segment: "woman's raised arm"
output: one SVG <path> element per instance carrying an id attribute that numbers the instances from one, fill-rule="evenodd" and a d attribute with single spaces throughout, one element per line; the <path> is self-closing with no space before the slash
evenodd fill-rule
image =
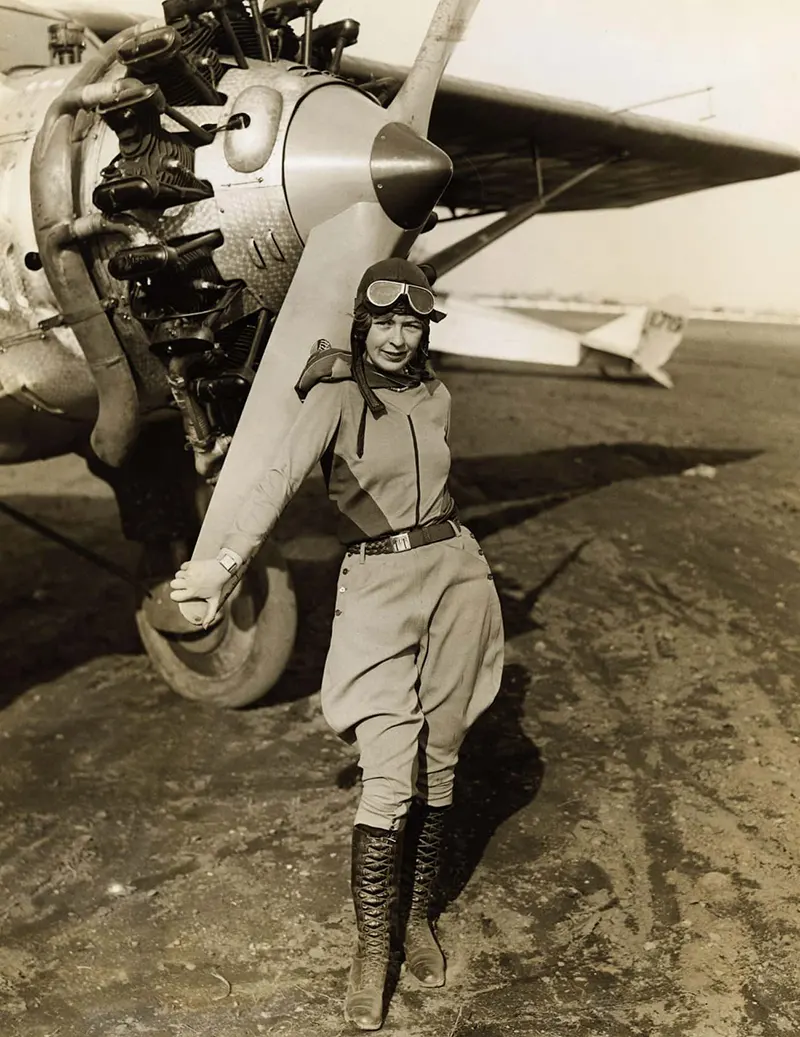
<path id="1" fill-rule="evenodd" d="M 206 627 L 216 618 L 228 581 L 237 579 L 274 527 L 283 510 L 324 454 L 336 431 L 341 415 L 343 383 L 322 384 L 311 389 L 286 439 L 268 455 L 229 532 L 224 539 L 224 547 L 217 559 L 195 559 L 184 563 L 171 582 L 171 598 L 176 601 L 205 600 L 209 606 L 201 624 Z"/>

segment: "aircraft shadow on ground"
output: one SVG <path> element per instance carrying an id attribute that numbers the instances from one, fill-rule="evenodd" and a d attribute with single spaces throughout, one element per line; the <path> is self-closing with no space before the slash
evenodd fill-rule
<path id="1" fill-rule="evenodd" d="M 31 687 L 53 680 L 100 656 L 141 653 L 134 622 L 134 589 L 113 575 L 95 567 L 63 548 L 16 524 L 7 514 L 0 514 L 0 529 L 3 547 L 0 563 L 0 709 L 4 708 Z M 113 559 L 123 568 L 132 568 L 136 548 L 122 540 L 116 504 L 110 499 L 82 497 L 56 498 L 51 496 L 17 495 L 6 498 L 9 504 L 104 556 Z"/>
<path id="2" fill-rule="evenodd" d="M 474 532 L 480 537 L 522 522 L 577 497 L 622 480 L 676 474 L 700 464 L 719 466 L 751 459 L 760 452 L 755 450 L 680 449 L 635 443 L 568 448 L 529 455 L 456 460 L 453 465 L 459 500 Z M 532 677 L 524 666 L 514 662 L 504 668 L 501 688 L 494 703 L 472 728 L 463 745 L 456 776 L 456 790 L 442 882 L 435 909 L 438 913 L 460 896 L 500 826 L 535 799 L 544 777 L 544 765 L 539 750 L 521 726 Z M 497 572 L 495 581 L 501 601 L 507 641 L 539 628 L 532 615 L 539 597 L 577 558 L 588 540 L 584 540 L 567 551 L 536 586 L 522 589 L 514 578 Z M 359 781 L 358 767 L 351 763 L 338 774 L 337 784 L 350 788 Z M 309 687 L 316 690 L 324 661 L 324 650 L 316 662 L 317 674 L 308 674 Z M 326 593 L 333 597 L 333 583 Z"/>
<path id="3" fill-rule="evenodd" d="M 756 449 L 738 450 L 625 442 L 609 444 L 595 444 L 516 455 L 454 458 L 452 468 L 452 489 L 463 519 L 479 539 L 520 524 L 576 498 L 621 481 L 675 475 L 701 464 L 717 467 L 749 460 L 762 453 Z M 300 627 L 296 649 L 290 668 L 261 705 L 302 699 L 318 691 L 326 654 L 339 560 L 326 563 L 298 561 L 292 563 L 300 613 L 307 620 Z M 291 527 L 295 535 L 319 535 L 332 532 L 331 512 L 316 498 L 292 504 Z M 529 592 L 500 576 L 496 579 L 508 637 L 511 616 L 524 616 L 533 606 Z"/>
<path id="4" fill-rule="evenodd" d="M 503 529 L 515 526 L 578 497 L 622 481 L 676 475 L 702 464 L 716 468 L 753 459 L 762 452 L 756 449 L 725 449 L 694 447 L 677 447 L 637 442 L 596 444 L 544 451 L 534 454 L 454 459 L 452 469 L 455 496 L 472 530 L 479 539 Z"/>
<path id="5" fill-rule="evenodd" d="M 133 615 L 133 590 L 122 581 L 17 525 L 7 515 L 0 515 L 0 531 L 4 548 L 0 565 L 0 604 L 4 612 L 0 633 L 0 710 L 31 687 L 56 678 L 101 655 L 134 654 L 140 651 Z M 697 447 L 676 448 L 656 444 L 616 443 L 566 448 L 519 455 L 455 458 L 453 464 L 454 494 L 470 527 L 479 538 L 519 524 L 579 496 L 627 479 L 674 475 L 701 463 L 717 467 L 757 457 L 759 450 L 725 450 Z M 327 647 L 339 561 L 292 562 L 301 617 L 297 646 L 290 668 L 262 705 L 303 699 L 318 690 Z M 96 552 L 132 563 L 134 548 L 122 541 L 115 506 L 109 499 L 69 498 L 62 512 L 51 497 L 18 494 L 9 498 L 7 503 L 71 536 Z M 294 535 L 333 532 L 334 518 L 331 510 L 314 493 L 293 503 L 292 528 Z M 518 587 L 513 596 L 504 594 L 502 578 L 497 580 L 508 634 L 512 637 L 517 615 L 522 623 L 533 604 L 528 591 L 520 600 Z"/>
<path id="6" fill-rule="evenodd" d="M 445 849 L 445 859 L 434 911 L 437 915 L 461 895 L 499 827 L 534 800 L 544 779 L 545 767 L 539 749 L 525 733 L 522 724 L 526 698 L 531 682 L 530 675 L 524 666 L 514 663 L 505 666 L 500 691 L 491 708 L 477 720 L 463 744 L 456 773 L 454 800 Z"/>

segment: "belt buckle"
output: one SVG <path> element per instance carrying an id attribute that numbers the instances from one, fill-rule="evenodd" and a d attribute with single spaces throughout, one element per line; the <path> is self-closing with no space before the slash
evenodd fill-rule
<path id="1" fill-rule="evenodd" d="M 393 552 L 403 552 L 411 549 L 411 544 L 409 535 L 406 531 L 399 534 L 395 534 L 390 537 Z"/>

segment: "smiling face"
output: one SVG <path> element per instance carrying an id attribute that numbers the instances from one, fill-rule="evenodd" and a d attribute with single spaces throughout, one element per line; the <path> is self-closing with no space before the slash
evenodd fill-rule
<path id="1" fill-rule="evenodd" d="M 368 361 L 377 369 L 389 374 L 402 372 L 412 360 L 419 349 L 424 330 L 424 321 L 413 315 L 390 312 L 385 314 L 374 316 L 366 337 L 365 346 Z"/>

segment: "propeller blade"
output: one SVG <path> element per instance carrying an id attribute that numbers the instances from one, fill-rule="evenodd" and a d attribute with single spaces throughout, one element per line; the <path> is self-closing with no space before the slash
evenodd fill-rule
<path id="1" fill-rule="evenodd" d="M 261 466 L 270 460 L 269 444 L 281 444 L 302 405 L 293 389 L 315 342 L 324 337 L 339 347 L 348 348 L 354 290 L 366 267 L 394 252 L 405 233 L 389 219 L 380 205 L 374 202 L 360 202 L 312 229 L 250 391 L 206 513 L 192 557 L 213 559 L 220 549 L 238 511 L 260 474 Z M 188 621 L 199 624 L 204 614 L 205 603 L 182 602 L 181 611 Z"/>
<path id="2" fill-rule="evenodd" d="M 427 133 L 433 103 L 437 89 L 456 44 L 462 40 L 479 0 L 440 0 L 427 34 L 408 76 L 389 108 L 388 112 L 393 121 L 403 123 L 422 135 Z"/>

